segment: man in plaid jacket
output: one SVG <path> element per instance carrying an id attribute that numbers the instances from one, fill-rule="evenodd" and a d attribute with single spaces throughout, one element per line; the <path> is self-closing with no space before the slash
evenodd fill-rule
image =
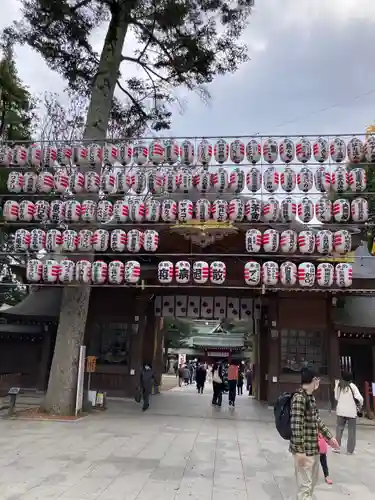
<path id="1" fill-rule="evenodd" d="M 317 390 L 319 386 L 320 380 L 315 371 L 309 368 L 304 368 L 301 373 L 301 388 L 293 396 L 291 404 L 291 426 L 292 436 L 290 442 L 290 451 L 294 457 L 295 469 L 298 493 L 297 494 L 297 500 L 311 500 L 312 498 L 314 489 L 318 481 L 319 471 L 319 454 L 318 435 L 320 432 L 332 448 L 338 448 L 338 442 L 333 437 L 328 428 L 321 420 L 313 392 Z"/>

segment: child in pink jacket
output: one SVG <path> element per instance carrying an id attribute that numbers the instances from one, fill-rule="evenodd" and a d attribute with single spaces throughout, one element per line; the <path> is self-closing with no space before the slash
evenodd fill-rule
<path id="1" fill-rule="evenodd" d="M 329 473 L 327 461 L 327 457 L 328 447 L 327 443 L 321 434 L 318 435 L 318 440 L 320 456 L 320 461 L 326 483 L 331 485 L 333 482 L 329 477 Z"/>

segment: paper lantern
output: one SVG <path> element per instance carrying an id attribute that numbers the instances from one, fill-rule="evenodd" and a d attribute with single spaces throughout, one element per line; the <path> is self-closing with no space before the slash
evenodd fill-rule
<path id="1" fill-rule="evenodd" d="M 79 201 L 73 199 L 65 202 L 64 212 L 65 214 L 65 219 L 69 222 L 75 222 L 79 221 L 81 214 L 81 205 Z"/>
<path id="2" fill-rule="evenodd" d="M 314 177 L 312 172 L 309 168 L 305 167 L 303 167 L 297 175 L 297 183 L 298 187 L 302 192 L 306 193 L 312 189 L 314 182 Z"/>
<path id="3" fill-rule="evenodd" d="M 70 181 L 70 189 L 75 193 L 81 193 L 84 191 L 85 187 L 85 177 L 83 173 L 78 171 L 75 171 L 73 175 L 71 176 Z"/>
<path id="4" fill-rule="evenodd" d="M 328 159 L 329 155 L 329 147 L 328 143 L 325 138 L 320 137 L 314 142 L 313 147 L 313 153 L 315 161 L 320 162 L 318 163 L 323 163 Z"/>
<path id="5" fill-rule="evenodd" d="M 303 254 L 311 254 L 315 252 L 315 248 L 316 244 L 315 236 L 313 232 L 309 230 L 304 230 L 306 231 L 301 231 L 298 236 L 298 243 L 299 251 Z"/>
<path id="6" fill-rule="evenodd" d="M 108 273 L 108 267 L 107 263 L 103 261 L 98 260 L 93 262 L 91 270 L 91 278 L 93 283 L 95 284 L 99 284 L 99 285 L 103 284 L 107 281 Z"/>
<path id="7" fill-rule="evenodd" d="M 188 168 L 183 168 L 183 169 L 176 172 L 176 178 L 177 188 L 178 192 L 185 193 L 183 194 L 188 194 L 192 192 L 195 186 L 194 185 L 194 177 L 192 171 Z"/>
<path id="8" fill-rule="evenodd" d="M 129 216 L 129 206 L 127 200 L 121 199 L 123 200 L 118 200 L 114 203 L 113 208 L 113 221 L 117 223 L 123 223 L 127 221 Z"/>
<path id="9" fill-rule="evenodd" d="M 178 160 L 179 156 L 179 147 L 177 142 L 173 140 L 166 140 L 164 144 L 164 152 L 165 162 L 170 165 L 171 165 L 175 164 Z"/>
<path id="10" fill-rule="evenodd" d="M 270 167 L 265 170 L 263 177 L 263 185 L 265 190 L 271 193 L 275 192 L 278 189 L 279 185 L 279 175 L 275 167 Z"/>
<path id="11" fill-rule="evenodd" d="M 0 149 L 0 166 L 3 167 L 8 167 L 12 164 L 13 160 L 13 150 L 10 148 L 6 146 L 1 146 Z"/>
<path id="12" fill-rule="evenodd" d="M 269 197 L 263 204 L 262 211 L 262 215 L 265 222 L 275 222 L 278 220 L 280 213 L 280 208 L 279 203 L 277 199 L 273 197 Z"/>
<path id="13" fill-rule="evenodd" d="M 92 237 L 92 241 L 93 249 L 94 251 L 103 252 L 107 251 L 109 243 L 109 232 L 106 230 L 102 229 L 99 229 L 95 230 Z"/>
<path id="14" fill-rule="evenodd" d="M 58 262 L 56 260 L 52 259 L 47 259 L 46 261 L 45 259 L 43 266 L 42 277 L 43 281 L 51 283 L 55 283 L 58 281 L 60 273 L 60 266 Z"/>
<path id="15" fill-rule="evenodd" d="M 296 175 L 294 171 L 290 168 L 288 167 L 283 170 L 280 175 L 280 185 L 283 190 L 289 193 L 293 191 L 295 189 L 296 185 Z"/>
<path id="16" fill-rule="evenodd" d="M 216 143 L 214 147 L 214 153 L 215 161 L 220 164 L 223 164 L 227 162 L 229 154 L 229 147 L 228 143 L 224 140 L 223 139 L 219 139 Z"/>
<path id="17" fill-rule="evenodd" d="M 333 202 L 332 209 L 333 214 L 335 222 L 348 222 L 350 218 L 351 212 L 350 202 L 348 200 L 344 199 L 338 199 Z"/>
<path id="18" fill-rule="evenodd" d="M 250 229 L 246 231 L 245 239 L 245 243 L 246 251 L 250 253 L 256 253 L 260 252 L 262 246 L 263 240 L 262 234 L 260 230 L 256 229 Z"/>
<path id="19" fill-rule="evenodd" d="M 17 171 L 13 171 L 9 173 L 7 181 L 7 190 L 12 193 L 21 193 L 22 189 L 23 189 L 24 177 L 22 173 Z"/>
<path id="20" fill-rule="evenodd" d="M 12 200 L 8 200 L 4 203 L 3 210 L 3 215 L 5 220 L 9 222 L 12 222 L 17 221 L 19 214 L 19 209 L 20 209 L 19 205 L 16 201 Z"/>
<path id="21" fill-rule="evenodd" d="M 245 152 L 245 147 L 244 143 L 240 140 L 236 140 L 230 143 L 230 158 L 233 163 L 238 164 L 242 162 L 244 158 Z"/>
<path id="22" fill-rule="evenodd" d="M 315 215 L 318 221 L 325 223 L 330 222 L 332 218 L 332 203 L 330 199 L 326 197 L 322 197 L 317 200 L 317 201 L 315 205 Z"/>
<path id="23" fill-rule="evenodd" d="M 243 200 L 239 198 L 234 198 L 236 199 L 231 200 L 228 205 L 228 214 L 229 220 L 236 222 L 240 222 L 243 220 L 244 216 L 244 205 Z"/>
<path id="24" fill-rule="evenodd" d="M 99 191 L 100 185 L 100 175 L 96 172 L 90 171 L 85 173 L 85 191 L 86 191 L 90 193 L 96 193 Z"/>
<path id="25" fill-rule="evenodd" d="M 368 219 L 369 215 L 368 202 L 363 198 L 357 198 L 352 201 L 351 206 L 351 215 L 354 222 L 366 222 Z"/>
<path id="26" fill-rule="evenodd" d="M 333 285 L 334 277 L 334 267 L 332 264 L 328 263 L 321 263 L 317 266 L 316 271 L 316 283 L 318 286 L 325 287 L 330 287 Z"/>
<path id="27" fill-rule="evenodd" d="M 364 155 L 364 147 L 363 142 L 358 138 L 356 137 L 352 137 L 348 142 L 347 146 L 347 150 L 348 158 L 351 163 L 359 163 L 363 161 Z"/>
<path id="28" fill-rule="evenodd" d="M 45 200 L 38 200 L 35 202 L 34 209 L 35 207 L 34 216 L 34 220 L 39 221 L 47 221 L 50 215 L 50 204 Z"/>
<path id="29" fill-rule="evenodd" d="M 139 141 L 134 145 L 133 152 L 133 160 L 135 164 L 141 166 L 145 164 L 147 162 L 148 158 L 148 150 L 147 146 L 144 141 Z"/>
<path id="30" fill-rule="evenodd" d="M 146 252 L 154 252 L 158 249 L 159 239 L 159 234 L 157 231 L 153 230 L 145 230 L 143 234 L 143 247 Z"/>
<path id="31" fill-rule="evenodd" d="M 130 221 L 135 222 L 142 222 L 144 218 L 145 214 L 145 203 L 143 199 L 144 198 L 134 197 L 129 197 L 126 201 L 128 202 L 129 210 L 129 217 Z"/>
<path id="32" fill-rule="evenodd" d="M 294 160 L 295 152 L 294 142 L 289 138 L 284 138 L 281 142 L 279 146 L 279 151 L 281 160 L 287 164 L 293 161 Z"/>
<path id="33" fill-rule="evenodd" d="M 42 151 L 41 146 L 37 144 L 32 144 L 28 149 L 28 163 L 33 167 L 39 167 L 41 166 L 42 158 Z"/>
<path id="34" fill-rule="evenodd" d="M 171 194 L 177 191 L 179 187 L 181 179 L 180 171 L 169 169 L 164 173 L 163 178 L 163 183 L 164 189 L 167 193 Z"/>
<path id="35" fill-rule="evenodd" d="M 295 253 L 297 250 L 298 237 L 296 232 L 292 230 L 288 229 L 288 230 L 283 231 L 280 236 L 280 249 L 282 253 Z"/>
<path id="36" fill-rule="evenodd" d="M 185 140 L 181 143 L 180 152 L 180 159 L 182 164 L 185 165 L 191 165 L 194 161 L 195 154 L 194 153 L 194 146 L 191 141 L 187 140 Z"/>
<path id="37" fill-rule="evenodd" d="M 174 275 L 174 266 L 172 262 L 168 261 L 160 261 L 158 265 L 158 281 L 163 284 L 169 284 L 172 282 Z"/>
<path id="38" fill-rule="evenodd" d="M 93 233 L 92 231 L 87 229 L 83 229 L 78 232 L 78 236 L 77 247 L 78 251 L 91 251 L 92 249 L 92 241 Z"/>
<path id="39" fill-rule="evenodd" d="M 242 192 L 245 186 L 245 176 L 243 171 L 239 168 L 236 168 L 231 171 L 229 178 L 229 182 L 228 189 L 232 192 L 236 194 L 238 194 Z"/>
<path id="40" fill-rule="evenodd" d="M 248 190 L 252 192 L 253 193 L 257 192 L 261 187 L 262 183 L 262 176 L 260 168 L 256 167 L 251 167 L 247 173 L 246 176 L 246 183 Z"/>
<path id="41" fill-rule="evenodd" d="M 53 253 L 59 251 L 62 245 L 63 241 L 62 235 L 61 231 L 60 231 L 56 229 L 52 229 L 47 231 L 46 236 L 46 240 L 45 245 L 47 252 L 49 252 Z"/>
<path id="42" fill-rule="evenodd" d="M 307 223 L 311 222 L 314 216 L 314 205 L 313 201 L 309 198 L 308 197 L 304 197 L 300 201 L 299 200 L 297 212 L 298 210 L 298 216 L 303 223 Z"/>
<path id="43" fill-rule="evenodd" d="M 304 163 L 308 162 L 311 158 L 311 145 L 309 140 L 303 137 L 302 137 L 297 141 L 296 146 L 296 159 L 302 163 Z"/>
<path id="44" fill-rule="evenodd" d="M 315 283 L 315 265 L 309 262 L 304 262 L 298 265 L 298 277 L 299 285 L 302 287 L 313 287 Z"/>
<path id="45" fill-rule="evenodd" d="M 212 146 L 207 140 L 202 140 L 198 145 L 197 153 L 197 157 L 198 163 L 203 165 L 207 165 L 210 163 L 212 156 L 213 151 Z"/>
<path id="46" fill-rule="evenodd" d="M 162 192 L 164 179 L 162 172 L 156 169 L 151 169 L 147 171 L 147 187 L 148 191 L 152 194 L 159 194 Z"/>
<path id="47" fill-rule="evenodd" d="M 23 176 L 22 191 L 25 193 L 36 193 L 37 189 L 37 185 L 38 177 L 34 172 L 27 171 Z"/>
<path id="48" fill-rule="evenodd" d="M 96 218 L 98 222 L 105 223 L 110 221 L 112 217 L 113 213 L 113 207 L 112 203 L 108 200 L 100 200 L 97 204 L 96 214 Z"/>
<path id="49" fill-rule="evenodd" d="M 26 272 L 26 277 L 27 281 L 35 283 L 40 282 L 42 278 L 43 274 L 43 265 L 41 261 L 37 259 L 31 259 L 27 261 Z"/>
<path id="50" fill-rule="evenodd" d="M 133 168 L 128 174 L 126 178 L 127 185 L 137 194 L 142 194 L 146 190 L 147 186 L 147 174 L 145 170 L 140 168 Z"/>
<path id="51" fill-rule="evenodd" d="M 193 176 L 193 182 L 195 187 L 200 193 L 205 194 L 210 190 L 211 184 L 211 175 L 207 170 L 197 169 Z"/>
<path id="52" fill-rule="evenodd" d="M 62 247 L 63 251 L 73 252 L 77 250 L 78 239 L 78 235 L 76 231 L 74 230 L 64 230 L 62 234 Z"/>
<path id="53" fill-rule="evenodd" d="M 31 231 L 30 236 L 30 242 L 29 247 L 31 251 L 39 252 L 45 248 L 46 240 L 46 233 L 43 229 L 36 228 Z"/>
<path id="54" fill-rule="evenodd" d="M 57 148 L 56 148 L 52 146 L 47 146 L 49 147 L 43 147 L 42 152 L 42 165 L 48 167 L 55 167 L 56 162 L 57 158 Z"/>
<path id="55" fill-rule="evenodd" d="M 143 233 L 137 229 L 131 229 L 127 234 L 127 245 L 126 247 L 128 252 L 134 253 L 139 252 L 143 244 Z"/>
<path id="56" fill-rule="evenodd" d="M 72 165 L 71 164 L 71 163 L 73 159 L 73 150 L 72 146 L 68 145 L 65 145 L 57 147 L 56 154 L 56 161 L 59 165 L 64 166 Z M 101 160 L 101 149 L 98 145 L 99 149 L 99 157 Z"/>
<path id="57" fill-rule="evenodd" d="M 251 198 L 246 201 L 245 208 L 245 216 L 248 222 L 258 222 L 261 220 L 262 214 L 262 203 L 260 199 L 256 198 Z"/>
<path id="58" fill-rule="evenodd" d="M 193 264 L 192 271 L 193 281 L 198 284 L 203 284 L 207 283 L 209 276 L 209 266 L 207 262 L 203 261 L 195 261 Z"/>
<path id="59" fill-rule="evenodd" d="M 68 259 L 64 259 L 60 261 L 59 270 L 59 281 L 62 283 L 70 283 L 74 281 L 75 277 L 75 264 L 72 260 Z"/>
<path id="60" fill-rule="evenodd" d="M 16 231 L 14 235 L 14 248 L 16 252 L 24 252 L 28 250 L 30 245 L 31 237 L 30 232 L 27 230 L 22 228 L 17 230 Z"/>
<path id="61" fill-rule="evenodd" d="M 283 222 L 291 222 L 296 219 L 297 209 L 297 205 L 296 200 L 291 197 L 286 197 L 286 198 L 282 200 L 280 207 L 280 217 Z"/>
<path id="62" fill-rule="evenodd" d="M 342 138 L 338 137 L 336 137 L 331 141 L 330 146 L 330 155 L 333 162 L 339 163 L 345 160 L 346 156 L 346 146 L 345 142 Z"/>
<path id="63" fill-rule="evenodd" d="M 247 143 L 246 148 L 246 155 L 249 162 L 249 163 L 254 164 L 258 163 L 260 160 L 262 151 L 260 142 L 255 139 L 252 139 Z"/>
<path id="64" fill-rule="evenodd" d="M 54 176 L 54 180 L 55 188 L 58 193 L 64 193 L 69 189 L 70 179 L 70 178 L 65 168 L 59 168 L 55 174 Z"/>
<path id="65" fill-rule="evenodd" d="M 340 193 L 347 191 L 349 184 L 349 176 L 347 171 L 346 168 L 342 167 L 337 167 L 332 174 L 332 181 L 331 179 L 332 188 L 335 192 Z"/>
<path id="66" fill-rule="evenodd" d="M 157 222 L 160 220 L 161 212 L 161 206 L 160 201 L 157 200 L 153 198 L 148 198 L 150 199 L 146 200 L 145 207 L 145 220 L 149 222 Z"/>
<path id="67" fill-rule="evenodd" d="M 205 199 L 199 199 L 195 204 L 195 215 L 196 219 L 202 222 L 205 222 L 209 220 L 211 212 L 211 204 L 209 200 Z"/>
<path id="68" fill-rule="evenodd" d="M 272 286 L 277 285 L 279 278 L 279 267 L 277 263 L 272 261 L 267 261 L 263 263 L 262 268 L 262 277 L 263 283 L 267 286 Z"/>
<path id="69" fill-rule="evenodd" d="M 109 194 L 113 194 L 117 192 L 117 184 L 116 186 L 117 177 L 114 171 L 112 169 L 104 172 L 101 176 L 101 189 L 104 193 Z M 146 184 L 144 181 L 144 185 Z"/>
<path id="70" fill-rule="evenodd" d="M 23 167 L 27 166 L 28 158 L 28 150 L 26 147 L 22 146 L 16 146 L 14 149 L 12 162 L 18 166 Z"/>
<path id="71" fill-rule="evenodd" d="M 374 163 L 375 161 L 375 136 L 371 136 L 366 139 L 364 146 L 364 153 L 366 162 L 370 163 Z"/>
<path id="72" fill-rule="evenodd" d="M 159 165 L 165 161 L 165 152 L 164 145 L 159 141 L 155 140 L 151 142 L 149 149 L 149 158 L 150 162 L 154 165 Z"/>
<path id="73" fill-rule="evenodd" d="M 185 284 L 189 283 L 190 279 L 191 267 L 189 262 L 187 261 L 178 261 L 175 265 L 175 278 L 177 283 L 180 284 Z"/>
<path id="74" fill-rule="evenodd" d="M 277 142 L 273 139 L 269 138 L 264 141 L 263 146 L 263 157 L 265 162 L 269 163 L 273 163 L 277 161 L 278 157 L 278 146 Z"/>
<path id="75" fill-rule="evenodd" d="M 212 202 L 212 216 L 215 221 L 220 222 L 224 222 L 227 220 L 228 210 L 228 204 L 225 200 L 219 199 L 217 199 Z"/>
<path id="76" fill-rule="evenodd" d="M 316 236 L 316 248 L 319 254 L 331 254 L 333 250 L 333 236 L 331 231 L 327 230 L 319 230 Z"/>
<path id="77" fill-rule="evenodd" d="M 119 162 L 124 166 L 129 165 L 132 159 L 133 151 L 131 145 L 122 143 L 123 144 L 117 145 L 118 152 L 118 156 L 117 157 Z"/>
<path id="78" fill-rule="evenodd" d="M 280 281 L 282 285 L 287 286 L 292 286 L 296 285 L 297 281 L 298 274 L 297 265 L 292 262 L 286 261 L 281 264 L 280 269 Z"/>
<path id="79" fill-rule="evenodd" d="M 259 286 L 261 281 L 261 267 L 259 263 L 255 261 L 249 261 L 245 264 L 244 269 L 244 279 L 246 284 L 250 286 Z"/>
<path id="80" fill-rule="evenodd" d="M 346 230 L 339 230 L 334 233 L 333 238 L 333 243 L 335 251 L 336 252 L 340 254 L 345 254 L 351 251 L 352 245 L 352 238 L 350 233 Z"/>
<path id="81" fill-rule="evenodd" d="M 228 189 L 229 182 L 227 173 L 225 169 L 226 168 L 218 168 L 211 176 L 211 184 L 213 189 L 215 193 L 220 193 L 220 194 L 224 192 Z"/>
<path id="82" fill-rule="evenodd" d="M 125 264 L 125 272 L 124 277 L 126 282 L 131 284 L 135 284 L 139 282 L 141 274 L 141 267 L 139 262 L 132 260 L 131 261 L 127 261 Z"/>
<path id="83" fill-rule="evenodd" d="M 316 190 L 323 193 L 330 191 L 331 181 L 331 177 L 329 172 L 326 167 L 322 166 L 316 170 L 314 176 Z"/>
<path id="84" fill-rule="evenodd" d="M 20 221 L 29 222 L 33 219 L 35 212 L 35 207 L 34 203 L 29 200 L 22 200 L 19 204 L 19 212 L 18 217 Z"/>
<path id="85" fill-rule="evenodd" d="M 96 214 L 97 204 L 92 200 L 84 200 L 81 205 L 81 220 L 85 222 L 91 222 L 95 220 L 96 218 Z"/>
<path id="86" fill-rule="evenodd" d="M 89 154 L 88 147 L 85 145 L 78 145 L 73 147 L 73 162 L 78 166 L 85 167 L 89 166 Z"/>
<path id="87" fill-rule="evenodd" d="M 171 222 L 176 220 L 177 216 L 178 209 L 177 208 L 177 202 L 171 199 L 165 199 L 167 200 L 163 200 L 161 208 L 161 217 L 164 222 Z"/>
<path id="88" fill-rule="evenodd" d="M 361 192 L 365 190 L 366 188 L 367 182 L 366 173 L 365 169 L 361 168 L 354 168 L 356 169 L 352 169 L 349 173 L 349 185 L 352 192 Z"/>
<path id="89" fill-rule="evenodd" d="M 118 285 L 124 283 L 125 267 L 124 263 L 118 260 L 113 260 L 115 261 L 111 261 L 108 265 L 108 282 L 111 284 Z"/>
<path id="90" fill-rule="evenodd" d="M 335 270 L 335 277 L 336 285 L 341 288 L 351 287 L 352 283 L 353 273 L 352 269 L 352 265 L 348 263 L 340 263 L 336 265 Z"/>
<path id="91" fill-rule="evenodd" d="M 194 209 L 193 201 L 185 199 L 178 202 L 178 220 L 181 222 L 187 222 L 192 220 L 193 219 Z"/>
<path id="92" fill-rule="evenodd" d="M 49 172 L 42 172 L 38 177 L 37 186 L 37 190 L 42 193 L 48 194 L 49 193 L 53 190 L 54 186 L 54 179 L 53 175 Z M 47 203 L 49 207 L 48 202 L 44 202 Z"/>
<path id="93" fill-rule="evenodd" d="M 116 145 L 107 143 L 103 146 L 102 151 L 102 160 L 104 164 L 105 165 L 109 165 L 111 166 L 115 164 L 118 160 L 119 150 L 117 146 Z"/>
<path id="94" fill-rule="evenodd" d="M 224 262 L 220 261 L 215 261 L 210 264 L 210 279 L 211 283 L 216 285 L 220 285 L 224 283 L 226 278 L 226 266 Z"/>
<path id="95" fill-rule="evenodd" d="M 122 252 L 125 250 L 127 241 L 127 236 L 126 232 L 121 229 L 116 229 L 111 232 L 110 237 L 110 247 L 113 252 Z"/>
<path id="96" fill-rule="evenodd" d="M 279 239 L 280 237 L 278 231 L 277 231 L 273 229 L 267 229 L 263 234 L 262 241 L 265 252 L 270 253 L 275 253 L 278 251 L 279 245 Z"/>
<path id="97" fill-rule="evenodd" d="M 91 283 L 92 265 L 90 261 L 86 260 L 80 260 L 76 262 L 75 271 L 75 278 L 77 282 L 85 284 Z"/>
<path id="98" fill-rule="evenodd" d="M 121 170 L 116 172 L 116 176 L 117 178 L 116 182 L 117 188 L 117 193 L 122 194 L 128 193 L 129 191 L 129 187 L 127 184 L 127 179 L 125 171 Z"/>

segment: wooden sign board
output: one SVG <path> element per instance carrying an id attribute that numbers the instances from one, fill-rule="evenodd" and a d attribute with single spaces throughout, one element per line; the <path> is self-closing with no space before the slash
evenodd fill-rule
<path id="1" fill-rule="evenodd" d="M 96 357 L 94 356 L 88 356 L 87 359 L 86 371 L 89 373 L 94 373 L 96 370 Z"/>

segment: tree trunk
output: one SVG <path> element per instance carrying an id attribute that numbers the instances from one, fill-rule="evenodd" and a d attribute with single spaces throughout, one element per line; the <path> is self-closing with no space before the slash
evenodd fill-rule
<path id="1" fill-rule="evenodd" d="M 50 374 L 47 392 L 43 407 L 45 411 L 60 415 L 73 415 L 75 408 L 75 397 L 77 386 L 77 379 L 79 351 L 84 339 L 91 287 L 87 286 L 79 287 L 66 287 L 63 292 L 55 349 Z M 97 73 L 94 79 L 90 103 L 87 116 L 84 139 L 90 141 L 103 142 L 105 139 L 113 98 L 122 58 L 122 51 L 128 27 L 128 18 L 129 14 L 136 4 L 137 0 L 130 2 L 124 2 L 120 5 L 113 6 L 111 20 L 109 25 L 102 52 Z"/>

